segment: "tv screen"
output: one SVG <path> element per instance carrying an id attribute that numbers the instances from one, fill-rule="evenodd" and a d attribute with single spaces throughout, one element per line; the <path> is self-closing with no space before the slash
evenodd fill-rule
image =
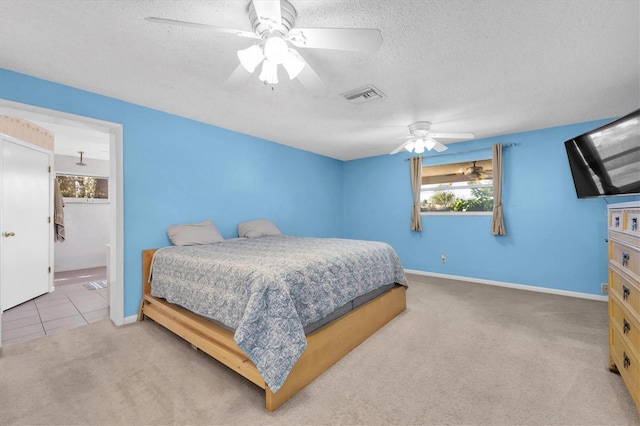
<path id="1" fill-rule="evenodd" d="M 566 149 L 576 191 L 578 198 L 584 198 L 640 194 L 640 109 L 632 113 L 565 142 Z"/>

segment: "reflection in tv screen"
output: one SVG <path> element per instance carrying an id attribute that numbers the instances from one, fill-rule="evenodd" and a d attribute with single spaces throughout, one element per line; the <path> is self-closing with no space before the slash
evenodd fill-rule
<path id="1" fill-rule="evenodd" d="M 598 128 L 565 142 L 565 146 L 567 153 L 576 191 L 578 198 L 624 195 L 635 195 L 640 194 L 640 109 L 630 114 Z"/>

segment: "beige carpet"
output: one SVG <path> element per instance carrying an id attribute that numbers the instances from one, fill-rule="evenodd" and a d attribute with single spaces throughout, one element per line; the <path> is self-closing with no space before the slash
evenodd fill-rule
<path id="1" fill-rule="evenodd" d="M 363 424 L 455 424 L 540 425 L 563 424 L 588 425 L 640 424 L 638 413 L 619 376 L 608 372 L 607 307 L 605 303 L 454 281 L 413 277 L 408 294 L 408 309 L 274 413 L 265 411 L 263 391 L 149 320 L 117 328 L 107 321 L 5 347 L 0 358 L 0 424 Z"/>

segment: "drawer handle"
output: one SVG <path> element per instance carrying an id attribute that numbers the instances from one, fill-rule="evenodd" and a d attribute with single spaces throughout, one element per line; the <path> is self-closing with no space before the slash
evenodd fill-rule
<path id="1" fill-rule="evenodd" d="M 625 319 L 623 319 L 623 334 L 628 334 L 630 330 L 630 326 L 629 322 Z"/>
<path id="2" fill-rule="evenodd" d="M 623 285 L 623 300 L 627 300 L 630 294 L 630 291 L 628 287 Z"/>
<path id="3" fill-rule="evenodd" d="M 626 353 L 627 352 L 623 352 L 624 362 L 624 368 L 627 369 L 630 365 L 631 363 L 629 358 Z"/>
<path id="4" fill-rule="evenodd" d="M 626 267 L 628 263 L 630 258 L 629 253 L 625 252 L 622 252 L 622 266 L 624 266 Z"/>

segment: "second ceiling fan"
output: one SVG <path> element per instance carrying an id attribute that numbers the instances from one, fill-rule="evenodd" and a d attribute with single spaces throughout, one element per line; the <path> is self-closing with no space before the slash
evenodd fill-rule
<path id="1" fill-rule="evenodd" d="M 419 121 L 409 125 L 408 128 L 411 135 L 406 141 L 391 152 L 389 154 L 396 154 L 404 149 L 410 152 L 414 152 L 420 154 L 427 150 L 434 150 L 438 152 L 446 151 L 447 147 L 436 139 L 456 139 L 460 140 L 473 139 L 476 135 L 467 132 L 459 133 L 452 133 L 430 132 L 431 123 L 426 121 Z"/>
<path id="2" fill-rule="evenodd" d="M 251 0 L 246 8 L 252 31 L 224 28 L 207 24 L 154 17 L 144 18 L 149 21 L 157 23 L 192 27 L 205 29 L 255 40 L 253 45 L 237 52 L 240 64 L 226 82 L 226 86 L 232 88 L 238 87 L 262 64 L 259 78 L 266 84 L 274 85 L 278 83 L 278 65 L 282 65 L 291 80 L 295 78 L 316 97 L 325 97 L 328 93 L 328 87 L 297 51 L 288 45 L 292 45 L 298 48 L 329 49 L 352 51 L 376 52 L 382 44 L 382 35 L 378 29 L 366 28 L 295 28 L 297 11 L 288 0 Z"/>

